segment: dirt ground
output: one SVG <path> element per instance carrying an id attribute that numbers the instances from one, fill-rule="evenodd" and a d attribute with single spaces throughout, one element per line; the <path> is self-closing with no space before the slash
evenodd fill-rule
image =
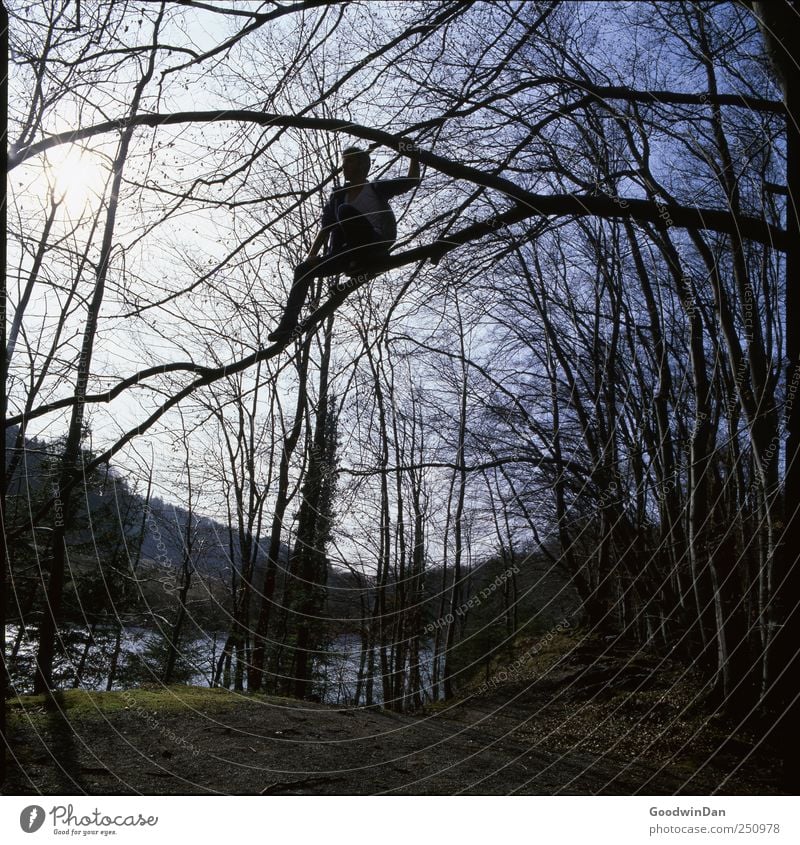
<path id="1" fill-rule="evenodd" d="M 781 794 L 778 770 L 766 745 L 745 734 L 733 734 L 721 720 L 689 706 L 691 687 L 681 683 L 675 668 L 599 662 L 594 654 L 589 667 L 576 659 L 534 678 L 544 663 L 499 683 L 476 685 L 460 701 L 414 714 L 345 709 L 288 699 L 186 687 L 113 693 L 64 692 L 51 701 L 32 697 L 16 699 L 10 708 L 11 770 L 4 794 L 413 794 L 417 795 L 490 794 Z"/>

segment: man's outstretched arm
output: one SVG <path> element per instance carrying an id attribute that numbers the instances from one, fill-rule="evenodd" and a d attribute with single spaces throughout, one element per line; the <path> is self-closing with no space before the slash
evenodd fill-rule
<path id="1" fill-rule="evenodd" d="M 402 143 L 399 147 L 400 152 L 409 156 L 409 165 L 407 177 L 382 180 L 373 183 L 373 187 L 387 200 L 393 197 L 418 187 L 421 181 L 419 159 L 415 156 L 419 146 L 410 141 Z"/>
<path id="2" fill-rule="evenodd" d="M 416 156 L 417 147 L 415 143 L 413 146 L 413 150 L 409 158 L 409 166 L 407 178 L 419 181 L 421 179 L 419 159 Z"/>

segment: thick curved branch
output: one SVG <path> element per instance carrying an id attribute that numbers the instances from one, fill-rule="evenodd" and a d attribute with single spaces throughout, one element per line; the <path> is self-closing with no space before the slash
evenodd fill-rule
<path id="1" fill-rule="evenodd" d="M 715 231 L 763 243 L 781 251 L 787 251 L 788 241 L 786 231 L 755 217 L 734 214 L 719 209 L 695 208 L 673 204 L 662 204 L 640 199 L 599 195 L 543 195 L 530 192 L 510 180 L 445 158 L 429 151 L 419 150 L 415 155 L 420 161 L 449 176 L 498 190 L 528 208 L 532 214 L 564 216 L 596 216 L 604 218 L 623 218 L 695 229 Z M 134 126 L 153 127 L 186 123 L 249 122 L 260 125 L 343 132 L 381 144 L 402 154 L 405 150 L 406 138 L 373 128 L 338 119 L 293 116 L 244 110 L 179 112 L 170 114 L 141 114 L 129 119 L 105 122 L 71 132 L 59 133 L 29 146 L 9 159 L 9 169 L 51 147 Z"/>
<path id="2" fill-rule="evenodd" d="M 563 470 L 567 469 L 587 477 L 591 474 L 589 468 L 575 461 L 545 456 L 508 456 L 472 465 L 443 461 L 429 461 L 398 466 L 363 470 L 340 468 L 337 472 L 354 477 L 369 477 L 430 469 L 446 469 L 470 473 L 513 464 L 526 464 L 538 467 L 542 465 L 557 466 Z"/>
<path id="3" fill-rule="evenodd" d="M 699 105 L 703 106 L 714 105 L 739 107 L 754 111 L 786 115 L 785 105 L 782 101 L 765 99 L 743 94 L 695 93 L 688 93 L 663 90 L 637 90 L 622 86 L 611 86 L 591 85 L 576 79 L 553 77 L 550 81 L 570 84 L 598 100 L 617 99 L 649 104 Z"/>
<path id="4" fill-rule="evenodd" d="M 195 364 L 191 362 L 175 362 L 147 368 L 136 373 L 120 381 L 112 388 L 101 393 L 88 395 L 82 400 L 87 404 L 107 403 L 113 400 L 125 390 L 151 377 L 177 371 L 193 372 L 206 376 L 212 368 Z M 69 396 L 36 408 L 28 413 L 20 414 L 6 419 L 5 427 L 11 427 L 21 423 L 73 405 L 76 400 L 75 396 Z"/>

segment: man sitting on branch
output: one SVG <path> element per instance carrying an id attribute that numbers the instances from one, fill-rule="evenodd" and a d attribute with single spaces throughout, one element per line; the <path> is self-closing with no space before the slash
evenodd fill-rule
<path id="1" fill-rule="evenodd" d="M 367 178 L 371 163 L 369 152 L 355 147 L 346 147 L 342 153 L 342 168 L 345 184 L 333 191 L 323 210 L 319 231 L 305 260 L 294 269 L 294 279 L 285 310 L 278 326 L 269 336 L 270 341 L 283 342 L 289 339 L 296 326 L 312 280 L 320 277 L 344 274 L 353 277 L 368 273 L 386 260 L 397 235 L 396 220 L 388 200 L 420 185 L 420 166 L 415 154 L 418 148 L 409 142 L 400 145 L 400 150 L 410 155 L 407 177 L 370 182 Z M 327 241 L 327 248 L 322 258 L 317 255 Z"/>

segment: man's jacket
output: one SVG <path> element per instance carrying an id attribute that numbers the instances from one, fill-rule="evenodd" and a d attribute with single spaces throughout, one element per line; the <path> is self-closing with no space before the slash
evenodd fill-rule
<path id="1" fill-rule="evenodd" d="M 388 246 L 395 241 L 397 234 L 397 226 L 395 217 L 389 204 L 389 199 L 419 186 L 421 180 L 417 178 L 401 177 L 401 178 L 365 182 L 361 192 L 354 203 L 362 202 L 369 211 L 365 215 L 376 231 L 378 238 Z M 346 202 L 346 196 L 351 184 L 346 182 L 343 186 L 334 190 L 323 208 L 321 223 L 322 230 L 329 233 L 336 224 L 338 208 Z"/>

